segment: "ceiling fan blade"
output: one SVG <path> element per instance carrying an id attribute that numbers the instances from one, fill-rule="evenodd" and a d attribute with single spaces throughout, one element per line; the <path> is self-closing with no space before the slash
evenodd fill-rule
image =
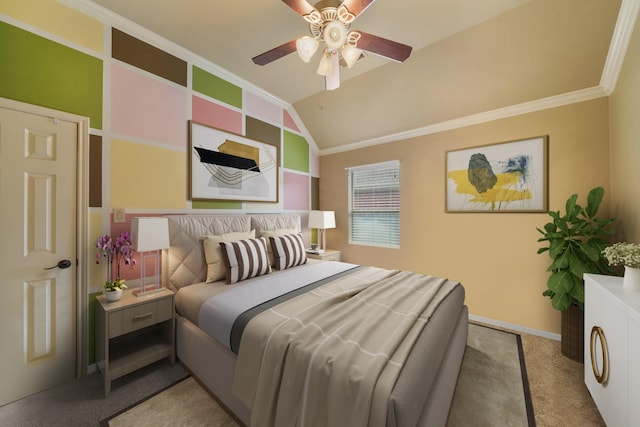
<path id="1" fill-rule="evenodd" d="M 346 7 L 348 11 L 357 17 L 376 0 L 344 0 L 341 5 Z"/>
<path id="2" fill-rule="evenodd" d="M 258 65 L 265 65 L 283 57 L 295 51 L 296 51 L 296 40 L 292 40 L 254 57 L 252 59 L 253 62 Z"/>
<path id="3" fill-rule="evenodd" d="M 410 55 L 413 47 L 377 36 L 360 31 L 356 31 L 361 35 L 357 42 L 357 48 L 395 61 L 402 62 L 406 60 Z"/>
<path id="4" fill-rule="evenodd" d="M 306 0 L 281 0 L 297 13 L 303 17 L 312 13 L 312 12 L 318 10 Z"/>

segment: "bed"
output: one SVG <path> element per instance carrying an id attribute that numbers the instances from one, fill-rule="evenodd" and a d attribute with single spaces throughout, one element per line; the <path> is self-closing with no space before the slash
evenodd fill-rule
<path id="1" fill-rule="evenodd" d="M 295 251 L 302 243 L 300 215 L 267 214 L 263 215 L 169 215 L 170 246 L 163 267 L 164 285 L 176 292 L 176 335 L 177 357 L 198 380 L 244 425 L 331 425 L 442 426 L 446 423 L 466 344 L 468 329 L 468 311 L 464 303 L 464 287 L 460 284 L 446 279 L 342 262 L 311 260 Z M 251 267 L 235 265 L 238 251 L 252 259 Z M 222 258 L 212 259 L 212 247 L 221 247 Z M 390 298 L 398 294 L 397 306 L 391 307 Z M 335 319 L 351 316 L 337 327 Z M 252 269 L 254 277 L 240 277 Z M 281 245 L 271 251 L 271 241 Z M 394 332 L 372 333 L 371 329 Z M 264 253 L 260 241 L 269 249 Z M 395 316 L 381 315 L 385 310 Z"/>

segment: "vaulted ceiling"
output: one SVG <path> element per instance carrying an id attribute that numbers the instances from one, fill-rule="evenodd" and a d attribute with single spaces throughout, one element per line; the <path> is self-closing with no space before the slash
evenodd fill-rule
<path id="1" fill-rule="evenodd" d="M 308 24 L 281 0 L 249 0 L 225 2 L 206 0 L 92 0 L 98 4 L 193 52 L 292 106 L 317 146 L 323 151 L 331 151 L 441 123 L 459 118 L 594 87 L 600 84 L 622 0 L 377 0 L 357 18 L 351 27 L 413 46 L 413 53 L 403 64 L 368 54 L 351 69 L 341 68 L 341 87 L 332 91 L 324 90 L 324 79 L 316 73 L 319 57 L 318 52 L 310 63 L 303 63 L 295 52 L 265 66 L 255 65 L 250 58 L 281 44 L 308 34 Z"/>

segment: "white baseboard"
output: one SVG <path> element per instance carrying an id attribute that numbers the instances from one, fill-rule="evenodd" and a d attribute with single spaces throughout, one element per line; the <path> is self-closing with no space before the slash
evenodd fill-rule
<path id="1" fill-rule="evenodd" d="M 524 327 L 520 325 L 513 324 L 479 316 L 471 314 L 469 314 L 469 319 L 475 321 L 516 331 L 538 336 L 545 338 L 551 339 L 557 341 L 561 341 L 561 335 L 531 328 Z"/>

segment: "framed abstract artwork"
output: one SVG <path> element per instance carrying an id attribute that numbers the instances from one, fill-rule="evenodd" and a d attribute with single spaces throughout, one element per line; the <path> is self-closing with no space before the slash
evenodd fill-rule
<path id="1" fill-rule="evenodd" d="M 547 212 L 548 185 L 547 172 L 548 136 L 540 136 L 531 138 L 446 152 L 446 167 L 445 212 Z"/>
<path id="2" fill-rule="evenodd" d="M 278 202 L 278 162 L 279 150 L 277 146 L 253 140 L 249 138 L 192 121 L 189 121 L 189 199 L 196 200 L 270 202 Z"/>

